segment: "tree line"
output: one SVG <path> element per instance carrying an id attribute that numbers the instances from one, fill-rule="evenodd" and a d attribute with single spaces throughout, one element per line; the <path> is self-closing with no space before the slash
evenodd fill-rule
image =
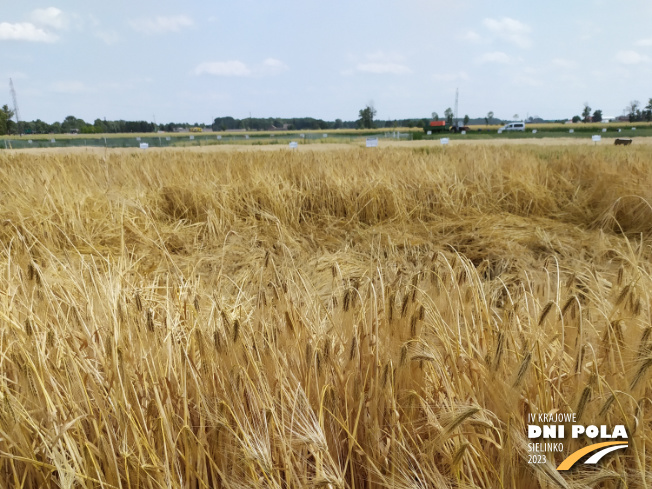
<path id="1" fill-rule="evenodd" d="M 229 116 L 216 117 L 211 124 L 197 123 L 193 124 L 172 122 L 158 125 L 147 121 L 135 121 L 98 119 L 90 123 L 71 115 L 66 117 L 63 121 L 50 124 L 41 120 L 15 122 L 14 113 L 5 103 L 0 109 L 0 135 L 15 134 L 52 134 L 71 133 L 92 134 L 115 133 L 149 133 L 158 131 L 173 132 L 180 129 L 189 129 L 195 127 L 217 131 L 315 130 L 350 129 L 395 128 L 399 127 L 420 128 L 427 126 L 430 120 L 439 120 L 439 115 L 434 111 L 431 118 L 417 118 L 386 120 L 375 120 L 376 110 L 371 102 L 360 110 L 358 119 L 354 121 L 344 121 L 338 118 L 333 121 L 327 121 L 310 117 L 292 118 L 257 118 L 251 117 L 240 119 Z M 652 97 L 644 108 L 641 102 L 633 100 L 624 111 L 630 122 L 645 121 L 652 122 Z M 451 127 L 454 123 L 473 124 L 493 124 L 503 122 L 495 117 L 491 111 L 484 117 L 473 119 L 466 115 L 455 122 L 452 108 L 446 108 L 443 118 Z M 587 102 L 582 113 L 573 117 L 573 122 L 601 122 L 603 115 L 600 109 L 593 111 Z M 545 122 L 537 117 L 530 117 L 527 122 Z M 514 119 L 519 120 L 518 114 L 514 114 Z"/>
<path id="2" fill-rule="evenodd" d="M 68 116 L 61 122 L 55 122 L 50 124 L 38 119 L 34 121 L 21 121 L 18 124 L 13 118 L 15 113 L 5 104 L 0 110 L 0 135 L 27 134 L 51 134 L 80 133 L 84 134 L 105 133 L 127 133 L 156 132 L 157 126 L 153 123 L 145 121 L 126 121 L 124 120 L 112 121 L 97 119 L 92 124 L 84 121 L 73 116 Z"/>
<path id="3" fill-rule="evenodd" d="M 647 106 L 643 107 L 641 103 L 637 100 L 631 101 L 623 112 L 624 116 L 631 122 L 652 122 L 652 98 L 650 98 Z M 572 117 L 572 122 L 576 123 L 581 122 L 602 122 L 603 118 L 602 110 L 597 109 L 591 113 L 592 109 L 587 102 L 584 105 L 581 115 L 576 115 Z"/>

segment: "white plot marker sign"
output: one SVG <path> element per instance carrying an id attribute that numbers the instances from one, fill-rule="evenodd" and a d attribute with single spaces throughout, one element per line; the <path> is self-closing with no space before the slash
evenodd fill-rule
<path id="1" fill-rule="evenodd" d="M 194 140 L 194 135 L 192 135 L 190 136 L 189 137 L 190 140 Z"/>
<path id="2" fill-rule="evenodd" d="M 294 149 L 298 148 L 298 143 L 295 141 L 293 141 L 289 143 L 289 148 Z"/>
<path id="3" fill-rule="evenodd" d="M 142 143 L 141 141 L 140 145 L 140 149 L 144 149 L 142 150 L 148 149 L 149 146 L 148 143 Z"/>
<path id="4" fill-rule="evenodd" d="M 367 137 L 366 140 L 366 147 L 377 147 L 378 145 L 378 138 L 376 137 Z"/>
<path id="5" fill-rule="evenodd" d="M 217 139 L 220 140 L 222 139 L 222 136 L 221 135 L 217 135 Z"/>
<path id="6" fill-rule="evenodd" d="M 599 135 L 593 135 L 592 137 L 592 141 L 595 143 L 600 142 L 601 140 L 601 136 Z"/>
<path id="7" fill-rule="evenodd" d="M 569 132 L 570 133 L 574 133 L 574 129 L 570 129 Z"/>
<path id="8" fill-rule="evenodd" d="M 448 145 L 449 143 L 449 138 L 441 138 L 440 141 L 441 145 Z"/>

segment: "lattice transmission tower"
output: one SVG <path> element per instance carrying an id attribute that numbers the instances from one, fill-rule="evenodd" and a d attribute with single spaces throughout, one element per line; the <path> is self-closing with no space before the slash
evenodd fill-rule
<path id="1" fill-rule="evenodd" d="M 20 119 L 19 110 L 18 106 L 16 93 L 14 87 L 12 79 L 10 77 L 10 89 L 13 102 L 14 114 L 16 119 L 17 129 L 17 134 L 22 135 L 21 121 Z"/>

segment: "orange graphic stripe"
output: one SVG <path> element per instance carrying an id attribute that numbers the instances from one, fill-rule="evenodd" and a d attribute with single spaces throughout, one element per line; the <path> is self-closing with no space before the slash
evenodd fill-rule
<path id="1" fill-rule="evenodd" d="M 599 449 L 605 447 L 616 445 L 627 445 L 627 442 L 619 441 L 614 442 L 605 442 L 594 444 L 588 446 L 578 450 L 565 459 L 557 468 L 558 471 L 564 471 L 569 469 L 581 458 L 589 453 Z"/>

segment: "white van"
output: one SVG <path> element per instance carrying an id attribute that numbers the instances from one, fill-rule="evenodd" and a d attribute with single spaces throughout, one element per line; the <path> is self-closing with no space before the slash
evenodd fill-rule
<path id="1" fill-rule="evenodd" d="M 525 123 L 523 122 L 514 122 L 506 125 L 501 128 L 500 131 L 525 131 Z"/>

